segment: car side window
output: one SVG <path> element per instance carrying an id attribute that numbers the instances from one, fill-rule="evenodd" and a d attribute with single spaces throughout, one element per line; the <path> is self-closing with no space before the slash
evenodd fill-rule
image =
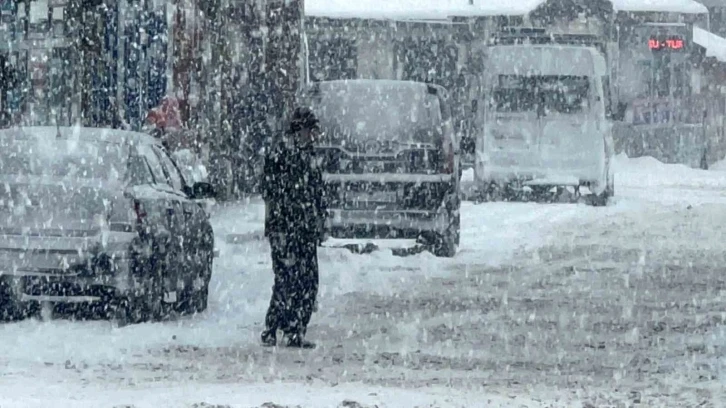
<path id="1" fill-rule="evenodd" d="M 166 175 L 163 169 L 161 162 L 158 157 L 153 151 L 150 146 L 146 145 L 142 145 L 138 147 L 140 153 L 146 160 L 153 176 L 156 184 L 159 184 L 171 186 L 171 184 Z"/>
<path id="2" fill-rule="evenodd" d="M 183 178 L 175 165 L 164 149 L 155 145 L 153 149 L 159 158 L 162 166 L 170 181 L 173 188 L 178 191 L 182 191 L 184 183 Z"/>
<path id="3" fill-rule="evenodd" d="M 135 186 L 149 184 L 153 184 L 154 180 L 148 165 L 143 157 L 133 154 L 129 158 L 127 173 L 126 178 L 130 185 Z"/>

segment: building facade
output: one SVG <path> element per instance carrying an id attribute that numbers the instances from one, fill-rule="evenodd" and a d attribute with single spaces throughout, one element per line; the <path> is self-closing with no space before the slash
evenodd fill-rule
<path id="1" fill-rule="evenodd" d="M 652 153 L 668 161 L 687 161 L 692 164 L 704 133 L 698 127 L 703 125 L 706 105 L 701 89 L 703 80 L 702 48 L 692 40 L 694 27 L 709 30 L 709 11 L 700 3 L 684 1 L 677 8 L 670 5 L 660 6 L 655 2 L 639 2 L 618 0 L 548 0 L 529 3 L 531 8 L 512 11 L 507 8 L 486 7 L 477 12 L 476 2 L 468 13 L 460 8 L 426 21 L 401 18 L 337 18 L 329 16 L 308 16 L 308 33 L 310 44 L 310 71 L 313 80 L 356 78 L 377 78 L 432 81 L 448 88 L 455 97 L 457 123 L 465 138 L 476 104 L 487 96 L 479 86 L 492 38 L 508 28 L 542 28 L 552 34 L 574 34 L 591 37 L 605 55 L 609 66 L 610 114 L 622 130 L 622 148 L 632 154 L 647 154 L 655 144 L 662 151 Z M 668 140 L 656 139 L 656 129 L 677 129 Z M 673 146 L 686 133 L 691 140 L 689 149 Z"/>

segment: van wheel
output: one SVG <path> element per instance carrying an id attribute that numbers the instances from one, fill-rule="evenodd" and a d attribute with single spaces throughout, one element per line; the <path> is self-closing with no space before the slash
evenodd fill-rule
<path id="1" fill-rule="evenodd" d="M 457 251 L 457 246 L 454 240 L 454 238 L 449 235 L 445 235 L 437 235 L 436 239 L 433 245 L 433 249 L 432 253 L 437 257 L 451 258 L 455 256 Z"/>
<path id="2" fill-rule="evenodd" d="M 609 199 L 615 196 L 615 175 L 611 173 L 610 173 L 608 177 L 608 182 L 606 190 Z"/>
<path id="3" fill-rule="evenodd" d="M 610 200 L 615 194 L 615 176 L 608 165 L 608 169 L 606 179 L 606 187 L 602 193 L 598 195 L 593 197 L 591 204 L 594 206 L 606 206 Z"/>
<path id="4" fill-rule="evenodd" d="M 435 235 L 432 244 L 432 253 L 437 257 L 453 258 L 457 252 L 460 239 L 460 215 L 457 214 L 449 227 L 445 233 Z"/>
<path id="5" fill-rule="evenodd" d="M 615 196 L 614 175 L 609 174 L 605 191 L 601 195 L 600 201 L 602 206 L 606 206 L 609 202 L 611 198 Z"/>

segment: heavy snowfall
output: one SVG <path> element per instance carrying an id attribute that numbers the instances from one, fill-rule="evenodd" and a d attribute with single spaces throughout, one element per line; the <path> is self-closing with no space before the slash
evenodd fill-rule
<path id="1" fill-rule="evenodd" d="M 726 407 L 726 2 L 714 0 L 511 0 L 445 0 L 125 1 L 0 1 L 0 315 L 0 358 L 0 407 L 217 408 Z M 326 149 L 352 156 L 326 167 L 324 180 L 361 185 L 359 194 L 387 198 L 345 202 L 348 193 L 334 186 L 337 218 L 349 210 L 389 219 L 370 222 L 387 228 L 410 213 L 436 218 L 414 236 L 325 236 L 318 248 L 319 289 L 307 337 L 316 343 L 315 349 L 260 345 L 274 280 L 271 245 L 264 228 L 270 206 L 261 195 L 263 156 L 271 140 L 285 132 L 292 107 L 310 102 L 320 119 Z M 52 295 L 28 282 L 61 280 L 73 274 L 93 283 L 94 293 L 78 295 L 75 281 Z M 494 186 L 523 186 L 523 190 L 563 193 L 555 199 L 495 195 Z M 409 150 L 424 151 L 420 168 L 390 158 Z M 102 314 L 60 306 L 110 301 Z M 42 264 L 54 250 L 73 265 Z M 93 264 L 111 247 L 129 258 L 108 256 L 105 264 Z M 186 313 L 161 313 L 181 301 L 185 295 Z M 37 306 L 30 314 L 18 310 L 23 302 Z"/>
<path id="2" fill-rule="evenodd" d="M 455 259 L 439 259 L 425 252 L 405 258 L 393 256 L 383 241 L 380 250 L 364 256 L 335 248 L 320 249 L 321 294 L 310 330 L 320 347 L 311 351 L 260 348 L 258 338 L 273 282 L 268 247 L 262 236 L 264 208 L 259 200 L 216 206 L 212 214 L 220 252 L 213 275 L 209 311 L 193 317 L 114 328 L 108 321 L 32 320 L 0 326 L 0 338 L 3 345 L 0 397 L 3 406 L 46 407 L 210 407 L 304 406 L 455 407 L 691 406 L 720 406 L 724 398 L 724 279 L 723 275 L 726 202 L 726 174 L 717 166 L 707 171 L 660 163 L 654 159 L 617 157 L 618 197 L 606 209 L 577 204 L 498 203 L 463 204 L 461 248 Z"/>

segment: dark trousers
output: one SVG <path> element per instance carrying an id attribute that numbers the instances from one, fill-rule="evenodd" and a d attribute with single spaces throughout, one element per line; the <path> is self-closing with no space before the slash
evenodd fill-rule
<path id="1" fill-rule="evenodd" d="M 289 336 L 297 336 L 304 337 L 313 312 L 318 289 L 319 282 L 317 252 L 317 244 L 316 240 L 300 239 L 280 234 L 270 235 L 270 242 L 273 268 L 275 277 L 272 296 L 265 321 L 266 333 L 272 335 L 279 329 Z"/>

